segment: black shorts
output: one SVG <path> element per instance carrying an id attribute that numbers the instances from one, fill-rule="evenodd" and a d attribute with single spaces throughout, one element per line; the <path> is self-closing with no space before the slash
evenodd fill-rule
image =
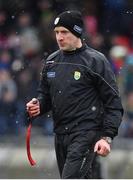
<path id="1" fill-rule="evenodd" d="M 96 162 L 97 155 L 94 152 L 94 146 L 96 142 L 99 138 L 100 137 L 100 133 L 97 131 L 82 131 L 80 132 L 73 133 L 71 134 L 59 135 L 55 135 L 55 146 L 57 161 L 58 166 L 61 178 L 64 179 L 83 179 L 87 178 L 93 179 L 91 178 L 98 178 L 95 172 Z M 95 173 L 95 177 L 94 176 Z"/>

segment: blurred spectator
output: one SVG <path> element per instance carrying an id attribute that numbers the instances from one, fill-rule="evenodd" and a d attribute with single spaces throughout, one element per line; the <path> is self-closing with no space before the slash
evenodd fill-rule
<path id="1" fill-rule="evenodd" d="M 39 40 L 38 36 L 38 32 L 37 28 L 35 28 L 32 24 L 32 18 L 30 13 L 26 13 L 26 12 L 22 14 L 18 17 L 18 30 L 20 41 L 21 50 L 23 54 L 23 55 L 28 56 L 34 55 L 34 54 L 38 53 L 41 47 L 41 42 Z"/>
<path id="2" fill-rule="evenodd" d="M 123 76 L 124 82 L 123 83 L 124 87 L 124 91 L 125 95 L 127 95 L 132 92 L 133 92 L 133 54 L 128 54 L 130 55 L 127 55 L 125 63 L 124 72 Z"/>
<path id="3" fill-rule="evenodd" d="M 5 10 L 4 9 L 0 9 L 0 49 L 3 48 L 5 48 L 7 45 L 7 35 L 6 37 L 7 33 L 7 30 L 9 25 L 7 23 L 7 14 Z"/>
<path id="4" fill-rule="evenodd" d="M 21 57 L 22 57 L 21 47 L 20 40 L 20 36 L 19 36 L 17 31 L 14 29 L 10 29 L 8 36 L 7 43 L 8 48 L 12 51 L 15 58 L 18 57 L 16 58 Z"/>
<path id="5" fill-rule="evenodd" d="M 124 137 L 132 138 L 133 136 L 133 92 L 131 92 L 127 95 L 127 99 L 125 107 L 125 113 L 126 111 L 125 115 L 124 120 L 121 125 L 120 131 L 120 135 Z"/>
<path id="6" fill-rule="evenodd" d="M 125 58 L 127 55 L 128 51 L 126 47 L 122 46 L 113 46 L 110 50 L 110 57 L 112 60 L 113 64 L 113 68 L 117 76 L 119 75 L 120 71 L 123 67 L 125 63 Z"/>
<path id="7" fill-rule="evenodd" d="M 8 50 L 4 50 L 0 52 L 0 68 L 3 68 L 8 70 L 9 71 L 10 70 L 12 61 L 10 52 Z"/>
<path id="8" fill-rule="evenodd" d="M 109 32 L 111 34 L 117 34 L 115 33 L 119 34 L 124 33 L 124 28 L 127 28 L 123 26 L 126 24 L 124 24 L 123 19 L 123 12 L 126 7 L 127 1 L 125 0 L 103 0 L 103 16 L 101 24 L 102 24 L 102 30 L 104 33 Z"/>
<path id="9" fill-rule="evenodd" d="M 38 3 L 38 7 L 40 11 L 40 19 L 39 23 L 40 27 L 39 26 L 40 30 L 39 35 L 42 41 L 42 48 L 43 52 L 51 53 L 49 52 L 54 51 L 56 44 L 54 39 L 54 35 L 52 29 L 52 25 L 55 14 L 54 13 L 52 10 L 52 2 L 48 0 L 39 0 Z"/>
<path id="10" fill-rule="evenodd" d="M 23 113 L 21 113 L 22 109 L 20 110 L 17 104 L 16 97 L 17 99 L 17 88 L 16 84 L 11 77 L 10 72 L 5 69 L 0 69 L 0 128 L 0 134 L 12 133 L 17 134 L 21 131 L 22 126 L 21 118 L 17 118 Z"/>
<path id="11" fill-rule="evenodd" d="M 32 94 L 31 88 L 32 84 L 32 71 L 30 69 L 26 68 L 24 69 L 22 69 L 19 73 L 17 77 L 17 81 L 18 89 L 19 100 L 23 102 L 27 102 L 29 98 L 29 95 L 31 98 Z"/>

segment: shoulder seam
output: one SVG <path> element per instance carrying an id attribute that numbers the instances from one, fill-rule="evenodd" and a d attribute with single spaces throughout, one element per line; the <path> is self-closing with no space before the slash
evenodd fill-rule
<path id="1" fill-rule="evenodd" d="M 58 50 L 52 53 L 52 54 L 48 56 L 47 61 L 51 60 L 59 54 L 60 50 Z"/>

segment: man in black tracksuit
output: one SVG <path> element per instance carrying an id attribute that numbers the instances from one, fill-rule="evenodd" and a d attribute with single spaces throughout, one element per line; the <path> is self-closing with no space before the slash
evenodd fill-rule
<path id="1" fill-rule="evenodd" d="M 82 43 L 81 36 L 82 35 L 83 23 L 80 12 L 74 11 L 67 11 L 62 13 L 55 19 L 54 26 L 54 30 L 56 35 L 56 39 L 60 49 L 49 56 L 46 61 L 43 68 L 38 92 L 39 92 L 36 103 L 32 100 L 27 103 L 27 110 L 32 118 L 33 117 L 40 115 L 52 110 L 54 122 L 55 142 L 56 156 L 61 178 L 95 178 L 93 170 L 95 163 L 96 155 L 106 156 L 110 151 L 110 144 L 112 139 L 117 135 L 119 126 L 122 119 L 123 110 L 120 97 L 116 83 L 115 77 L 109 63 L 103 54 L 93 49 L 89 48 L 86 44 Z"/>

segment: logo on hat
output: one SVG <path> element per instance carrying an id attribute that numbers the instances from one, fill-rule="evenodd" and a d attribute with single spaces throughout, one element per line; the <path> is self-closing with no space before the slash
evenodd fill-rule
<path id="1" fill-rule="evenodd" d="M 82 30 L 83 29 L 78 26 L 76 25 L 75 24 L 73 29 L 77 32 L 81 34 Z"/>
<path id="2" fill-rule="evenodd" d="M 81 76 L 81 73 L 79 71 L 75 71 L 74 74 L 74 78 L 75 80 L 79 80 Z"/>
<path id="3" fill-rule="evenodd" d="M 54 22 L 55 25 L 57 25 L 57 23 L 58 23 L 60 18 L 58 17 L 57 17 Z"/>

